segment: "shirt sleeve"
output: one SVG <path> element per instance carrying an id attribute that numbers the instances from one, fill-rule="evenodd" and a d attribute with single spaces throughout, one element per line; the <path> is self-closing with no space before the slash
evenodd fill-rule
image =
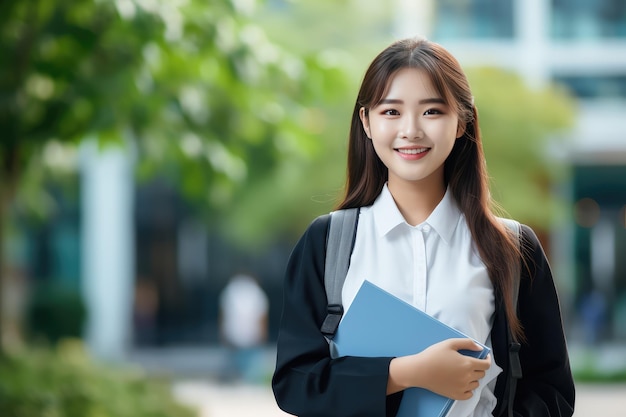
<path id="1" fill-rule="evenodd" d="M 525 262 L 522 266 L 522 276 L 518 301 L 519 315 L 526 339 L 520 350 L 520 358 L 523 376 L 518 382 L 514 405 L 514 415 L 521 417 L 561 417 L 572 416 L 574 411 L 575 389 L 570 367 L 566 342 L 563 329 L 559 302 L 551 271 L 544 252 L 534 232 L 528 226 L 523 226 L 523 250 Z"/>
<path id="2" fill-rule="evenodd" d="M 277 344 L 277 362 L 272 381 L 272 387 L 277 403 L 282 410 L 300 417 L 367 416 L 392 416 L 396 414 L 402 393 L 386 396 L 390 357 L 365 358 L 361 357 L 346 357 L 331 359 L 328 343 L 319 329 L 326 315 L 326 296 L 323 281 L 328 216 L 322 216 L 313 222 L 296 245 L 290 257 L 285 274 L 282 314 Z"/>

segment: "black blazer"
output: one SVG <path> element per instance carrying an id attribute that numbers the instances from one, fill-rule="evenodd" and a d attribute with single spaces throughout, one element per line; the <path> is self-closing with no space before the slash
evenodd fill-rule
<path id="1" fill-rule="evenodd" d="M 277 345 L 277 362 L 272 381 L 272 387 L 278 406 L 288 413 L 303 417 L 395 416 L 403 393 L 386 396 L 390 357 L 346 357 L 331 359 L 328 343 L 320 331 L 320 327 L 326 315 L 327 303 L 323 280 L 327 230 L 329 225 L 329 215 L 324 215 L 313 221 L 293 250 L 285 274 L 282 315 Z M 565 417 L 573 415 L 575 392 L 561 319 L 559 303 L 548 262 L 536 236 L 528 226 L 522 226 L 523 253 L 529 268 L 523 267 L 518 300 L 519 315 L 527 341 L 521 347 L 520 354 L 523 376 L 518 382 L 514 406 L 514 415 L 528 417 Z M 493 360 L 504 370 L 498 377 L 495 392 L 498 402 L 493 416 L 506 416 L 508 372 L 507 322 L 501 299 L 496 295 L 496 309 L 492 333 Z"/>

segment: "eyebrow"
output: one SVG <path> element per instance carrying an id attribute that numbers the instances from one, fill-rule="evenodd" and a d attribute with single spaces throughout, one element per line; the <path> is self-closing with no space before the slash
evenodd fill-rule
<path id="1" fill-rule="evenodd" d="M 423 99 L 418 102 L 420 105 L 425 104 L 446 104 L 445 100 L 441 98 L 435 97 L 431 98 L 429 98 Z M 397 99 L 382 99 L 379 103 L 379 105 L 386 104 L 403 104 L 403 100 Z"/>

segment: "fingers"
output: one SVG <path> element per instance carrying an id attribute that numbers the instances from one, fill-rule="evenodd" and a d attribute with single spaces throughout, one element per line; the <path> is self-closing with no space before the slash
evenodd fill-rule
<path id="1" fill-rule="evenodd" d="M 449 339 L 431 346 L 422 352 L 414 356 L 415 362 L 419 367 L 419 372 L 408 373 L 406 386 L 419 386 L 450 398 L 459 399 L 466 399 L 472 396 L 472 391 L 478 388 L 480 380 L 485 377 L 487 371 L 491 365 L 491 359 L 489 355 L 484 359 L 478 359 L 459 352 L 461 350 L 475 350 L 483 349 L 472 340 L 467 338 Z"/>
<path id="2" fill-rule="evenodd" d="M 479 380 L 482 376 L 465 384 L 463 388 L 460 389 L 450 397 L 456 400 L 466 400 L 472 397 L 474 391 L 480 386 Z M 484 371 L 483 374 L 484 377 Z"/>
<path id="3" fill-rule="evenodd" d="M 475 380 L 479 380 L 481 379 L 485 376 L 486 372 L 483 370 L 475 370 L 473 373 L 473 377 L 477 379 Z"/>
<path id="4" fill-rule="evenodd" d="M 471 339 L 467 338 L 454 338 L 448 340 L 450 347 L 456 350 L 468 350 L 479 351 L 483 350 L 483 347 L 479 345 Z"/>
<path id="5" fill-rule="evenodd" d="M 478 383 L 472 384 L 472 386 L 474 387 L 465 391 L 461 391 L 458 393 L 450 395 L 449 398 L 451 398 L 455 400 L 465 400 L 469 399 L 473 396 L 474 392 L 475 389 L 478 388 Z"/>
<path id="6" fill-rule="evenodd" d="M 449 348 L 456 351 L 465 350 L 469 350 L 478 351 L 483 349 L 483 347 L 479 345 L 471 339 L 467 338 L 458 338 L 454 339 L 449 339 L 443 343 L 447 343 Z M 486 371 L 491 365 L 491 356 L 489 353 L 484 359 L 480 359 L 469 356 L 465 356 L 467 363 L 472 369 Z"/>
<path id="7" fill-rule="evenodd" d="M 470 399 L 473 395 L 473 393 L 472 391 L 468 391 L 459 396 L 455 397 L 454 397 L 451 399 L 458 400 L 466 400 Z"/>
<path id="8" fill-rule="evenodd" d="M 483 372 L 490 368 L 491 364 L 491 360 L 489 356 L 488 357 L 484 359 L 470 358 L 472 362 L 472 366 L 474 366 L 476 371 L 483 371 Z"/>

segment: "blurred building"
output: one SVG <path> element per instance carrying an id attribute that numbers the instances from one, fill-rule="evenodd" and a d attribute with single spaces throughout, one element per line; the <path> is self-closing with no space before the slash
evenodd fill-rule
<path id="1" fill-rule="evenodd" d="M 50 321 L 62 320 L 78 308 L 67 301 L 86 306 L 86 314 L 71 323 L 71 335 L 81 334 L 93 354 L 104 359 L 125 360 L 147 351 L 157 367 L 164 356 L 152 356 L 154 352 L 186 351 L 190 370 L 206 371 L 201 362 L 208 360 L 210 349 L 220 344 L 218 324 L 219 308 L 218 297 L 232 275 L 239 272 L 253 273 L 267 294 L 271 305 L 280 306 L 283 273 L 290 247 L 280 241 L 252 252 L 233 245 L 226 236 L 212 229 L 187 203 L 176 186 L 165 178 L 155 178 L 147 182 L 136 182 L 132 146 L 100 148 L 95 141 L 85 140 L 80 149 L 78 171 L 70 194 L 57 190 L 54 184 L 48 185 L 58 210 L 44 222 L 32 221 L 16 216 L 17 232 L 10 238 L 9 253 L 13 267 L 10 291 L 19 286 L 24 312 L 24 334 L 31 340 L 51 332 Z M 37 296 L 37 312 L 44 307 L 51 320 L 30 321 L 33 294 Z M 269 308 L 269 337 L 275 340 L 280 309 Z"/>
<path id="2" fill-rule="evenodd" d="M 592 342 L 626 339 L 626 0 L 396 0 L 397 18 L 394 27 L 399 38 L 419 33 L 446 45 L 464 66 L 493 65 L 517 71 L 532 87 L 556 81 L 569 88 L 578 99 L 578 119 L 567 149 L 545 149 L 571 167 L 568 181 L 553 186 L 572 206 L 570 216 L 550 231 L 549 250 L 572 338 Z M 188 210 L 175 188 L 158 179 L 148 184 L 135 184 L 132 172 L 132 152 L 111 149 L 99 154 L 88 142 L 81 153 L 80 200 L 68 201 L 58 217 L 45 224 L 29 227 L 22 237 L 14 239 L 11 251 L 33 281 L 52 280 L 81 292 L 89 310 L 84 333 L 90 346 L 100 357 L 122 358 L 132 350 L 181 346 L 209 346 L 218 344 L 218 295 L 230 276 L 243 269 L 255 273 L 270 298 L 270 340 L 275 339 L 282 293 L 282 275 L 291 246 L 279 243 L 256 253 L 245 252 L 228 244 L 228 239 L 213 233 Z"/>
<path id="3" fill-rule="evenodd" d="M 571 203 L 571 216 L 550 232 L 550 254 L 572 338 L 591 343 L 626 338 L 626 0 L 469 0 L 464 1 L 446 0 L 398 0 L 398 36 L 409 36 L 420 33 L 445 45 L 464 66 L 489 65 L 505 68 L 519 73 L 532 88 L 555 82 L 566 86 L 578 100 L 578 117 L 566 149 L 545 149 L 569 165 L 570 176 L 564 184 L 554 184 L 555 190 Z"/>

